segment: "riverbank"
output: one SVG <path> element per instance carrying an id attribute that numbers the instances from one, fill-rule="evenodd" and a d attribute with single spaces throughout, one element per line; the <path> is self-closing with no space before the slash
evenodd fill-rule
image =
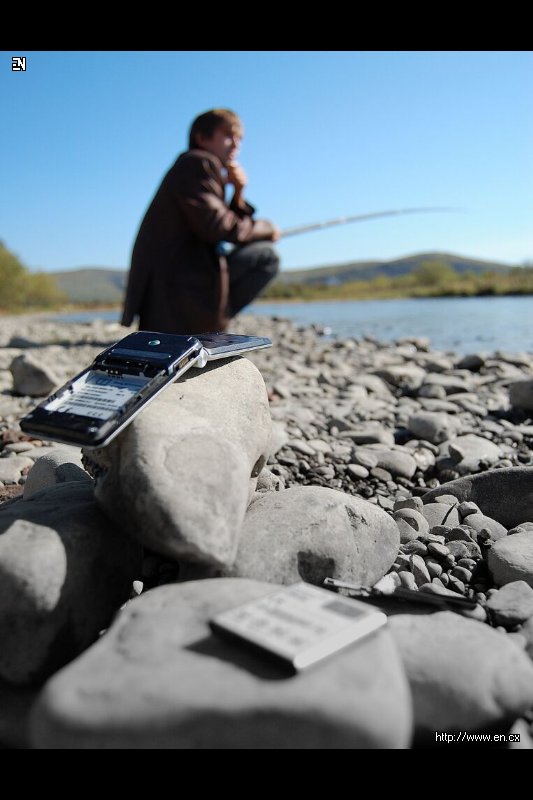
<path id="1" fill-rule="evenodd" d="M 461 356 L 449 351 L 434 351 L 426 337 L 406 337 L 390 344 L 371 337 L 341 340 L 324 337 L 321 326 L 297 327 L 287 319 L 243 314 L 232 326 L 232 331 L 271 337 L 274 348 L 248 356 L 260 369 L 272 399 L 271 412 L 275 423 L 280 422 L 299 440 L 324 437 L 336 446 L 328 451 L 326 478 L 313 467 L 324 467 L 324 459 L 317 452 L 309 464 L 294 451 L 279 450 L 279 469 L 286 479 L 306 484 L 316 479 L 320 484 L 375 497 L 390 497 L 383 505 L 392 507 L 397 492 L 404 488 L 424 490 L 464 474 L 443 457 L 442 435 L 453 430 L 462 430 L 496 444 L 500 457 L 495 466 L 532 465 L 533 430 L 528 412 L 510 405 L 509 384 L 533 377 L 533 356 L 526 353 L 482 352 Z M 68 324 L 47 320 L 42 314 L 19 317 L 5 317 L 0 320 L 0 424 L 13 426 L 36 403 L 32 397 L 13 394 L 13 379 L 9 367 L 14 358 L 34 353 L 44 367 L 48 366 L 60 384 L 75 374 L 106 346 L 129 332 L 117 323 L 97 319 L 89 324 Z M 347 473 L 342 461 L 352 439 L 346 411 L 355 426 L 367 425 L 382 428 L 381 443 L 399 445 L 404 453 L 415 449 L 413 432 L 406 425 L 409 417 L 420 413 L 441 415 L 444 426 L 421 461 L 427 460 L 427 468 L 414 470 L 412 478 L 400 477 L 399 483 L 386 476 L 385 485 L 364 475 L 362 484 Z M 298 422 L 299 417 L 308 419 L 308 423 Z"/>
<path id="2" fill-rule="evenodd" d="M 297 326 L 319 325 L 328 330 L 328 336 L 344 339 L 372 336 L 383 342 L 391 342 L 409 336 L 430 338 L 430 348 L 463 355 L 478 352 L 488 355 L 492 352 L 533 352 L 533 330 L 529 322 L 533 309 L 533 300 L 527 297 L 505 298 L 487 298 L 431 299 L 369 301 L 332 301 L 321 303 L 255 303 L 246 309 L 246 316 L 268 318 L 281 316 L 291 320 Z M 39 319 L 53 322 L 88 323 L 98 320 L 116 323 L 120 318 L 120 310 L 89 312 L 64 315 L 39 315 Z M 17 316 L 15 320 L 25 320 Z"/>
<path id="3" fill-rule="evenodd" d="M 432 349 L 428 339 L 410 336 L 387 343 L 372 337 L 332 339 L 323 336 L 320 327 L 299 327 L 282 318 L 243 315 L 234 322 L 233 331 L 271 337 L 273 348 L 249 355 L 267 385 L 272 430 L 267 459 L 246 517 L 251 536 L 274 519 L 278 520 L 268 536 L 276 547 L 251 563 L 238 554 L 236 565 L 248 564 L 244 577 L 265 581 L 267 566 L 279 584 L 281 572 L 298 557 L 299 568 L 313 583 L 347 563 L 359 570 L 363 553 L 368 574 L 382 574 L 388 586 L 400 585 L 415 592 L 448 591 L 473 602 L 473 620 L 447 613 L 424 617 L 418 604 L 388 610 L 398 617 L 396 634 L 415 700 L 415 729 L 451 730 L 473 724 L 485 731 L 502 718 L 518 722 L 525 743 L 531 717 L 524 695 L 511 695 L 523 680 L 513 671 L 526 653 L 533 657 L 533 610 L 530 597 L 533 575 L 529 543 L 533 522 L 529 485 L 533 462 L 533 354 L 477 351 L 464 355 Z M 62 382 L 80 371 L 100 350 L 129 332 L 116 323 L 70 324 L 17 318 L 0 321 L 0 481 L 9 497 L 23 492 L 38 456 L 58 454 L 63 447 L 22 435 L 17 422 L 39 399 L 18 393 L 11 367 L 13 359 L 35 360 L 47 378 Z M 184 577 L 184 564 L 160 553 L 150 553 L 137 579 L 136 594 L 149 599 L 153 588 L 172 587 Z M 351 509 L 353 552 L 341 552 L 335 500 Z M 302 490 L 335 493 L 304 507 L 275 509 Z M 476 486 L 485 475 L 491 487 L 469 498 L 454 496 L 461 478 Z M 400 534 L 391 557 L 376 532 L 380 525 L 384 541 L 393 519 Z M 222 432 L 234 401 L 225 406 L 217 389 L 215 415 Z M 185 435 L 167 415 L 158 440 Z M 188 470 L 198 466 L 206 483 L 204 455 L 187 450 Z M 150 474 L 156 498 L 165 479 L 155 457 Z M 522 564 L 521 579 L 511 569 L 512 558 L 499 554 L 506 545 L 516 547 L 516 560 Z M 145 453 L 133 466 L 129 481 L 146 466 Z M 163 515 L 149 506 L 144 510 L 153 523 Z M 395 706 L 395 714 L 408 726 L 405 707 Z M 376 529 L 371 526 L 365 504 L 375 512 Z M 68 459 L 79 466 L 79 455 L 69 451 Z M 310 528 L 301 527 L 312 506 Z M 485 646 L 475 631 L 490 634 Z M 420 638 L 420 651 L 408 649 Z M 496 706 L 490 692 L 498 685 Z M 179 485 L 171 484 L 171 494 L 179 494 Z M 402 691 L 396 683 L 395 704 Z M 251 432 L 260 427 L 246 420 Z M 497 662 L 507 652 L 510 662 Z M 381 732 L 382 747 L 390 740 Z M 469 663 L 468 676 L 460 666 Z M 465 717 L 465 696 L 470 718 Z"/>

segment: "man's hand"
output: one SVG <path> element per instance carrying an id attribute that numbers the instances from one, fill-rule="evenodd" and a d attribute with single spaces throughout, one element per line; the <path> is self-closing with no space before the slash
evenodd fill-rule
<path id="1" fill-rule="evenodd" d="M 226 168 L 227 172 L 226 183 L 234 186 L 234 195 L 233 202 L 242 209 L 246 209 L 246 203 L 244 199 L 244 189 L 247 184 L 247 177 L 242 167 L 236 162 L 228 162 Z"/>
<path id="2" fill-rule="evenodd" d="M 246 174 L 241 166 L 236 162 L 229 162 L 226 167 L 227 171 L 226 183 L 230 184 L 234 186 L 236 195 L 241 196 L 248 182 Z"/>
<path id="3" fill-rule="evenodd" d="M 245 203 L 243 193 L 248 181 L 245 171 L 237 162 L 233 161 L 226 165 L 227 176 L 226 183 L 234 186 L 234 196 L 233 201 L 244 209 Z M 270 241 L 277 242 L 281 237 L 281 231 L 277 226 L 273 225 L 273 230 L 270 237 Z"/>

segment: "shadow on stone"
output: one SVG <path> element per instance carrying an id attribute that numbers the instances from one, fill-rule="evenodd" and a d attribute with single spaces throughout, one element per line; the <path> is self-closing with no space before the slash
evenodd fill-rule
<path id="1" fill-rule="evenodd" d="M 290 668 L 277 661 L 274 656 L 262 651 L 251 643 L 238 640 L 234 642 L 227 641 L 223 643 L 214 635 L 210 635 L 194 643 L 184 647 L 184 649 L 197 654 L 220 660 L 233 665 L 263 680 L 281 681 L 296 677 Z"/>
<path id="2" fill-rule="evenodd" d="M 0 679 L 0 749 L 26 749 L 30 747 L 29 740 L 29 716 L 35 700 L 39 694 L 41 688 L 24 688 L 14 687 Z"/>
<path id="3" fill-rule="evenodd" d="M 299 551 L 297 554 L 297 566 L 298 572 L 302 580 L 308 583 L 318 586 L 322 586 L 325 578 L 335 574 L 335 559 L 317 554 L 310 551 Z"/>

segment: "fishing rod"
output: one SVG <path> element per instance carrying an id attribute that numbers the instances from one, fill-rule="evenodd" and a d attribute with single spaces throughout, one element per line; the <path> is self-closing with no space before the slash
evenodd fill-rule
<path id="1" fill-rule="evenodd" d="M 441 207 L 424 207 L 420 208 L 411 208 L 394 210 L 390 210 L 364 214 L 341 217 L 331 220 L 287 228 L 281 231 L 282 238 L 342 224 L 361 221 L 378 218 L 405 214 L 443 212 L 457 211 L 460 209 Z"/>

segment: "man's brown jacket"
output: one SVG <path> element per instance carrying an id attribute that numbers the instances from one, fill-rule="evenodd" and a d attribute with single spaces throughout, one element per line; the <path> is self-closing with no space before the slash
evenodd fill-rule
<path id="1" fill-rule="evenodd" d="M 134 245 L 121 324 L 129 326 L 138 313 L 140 329 L 171 333 L 200 333 L 205 331 L 224 330 L 227 324 L 228 278 L 226 259 L 217 254 L 217 244 L 223 241 L 239 244 L 270 238 L 273 227 L 268 220 L 253 220 L 254 207 L 247 204 L 244 211 L 224 202 L 224 181 L 221 173 L 222 163 L 210 152 L 194 149 L 181 154 L 165 176 L 143 219 Z"/>

